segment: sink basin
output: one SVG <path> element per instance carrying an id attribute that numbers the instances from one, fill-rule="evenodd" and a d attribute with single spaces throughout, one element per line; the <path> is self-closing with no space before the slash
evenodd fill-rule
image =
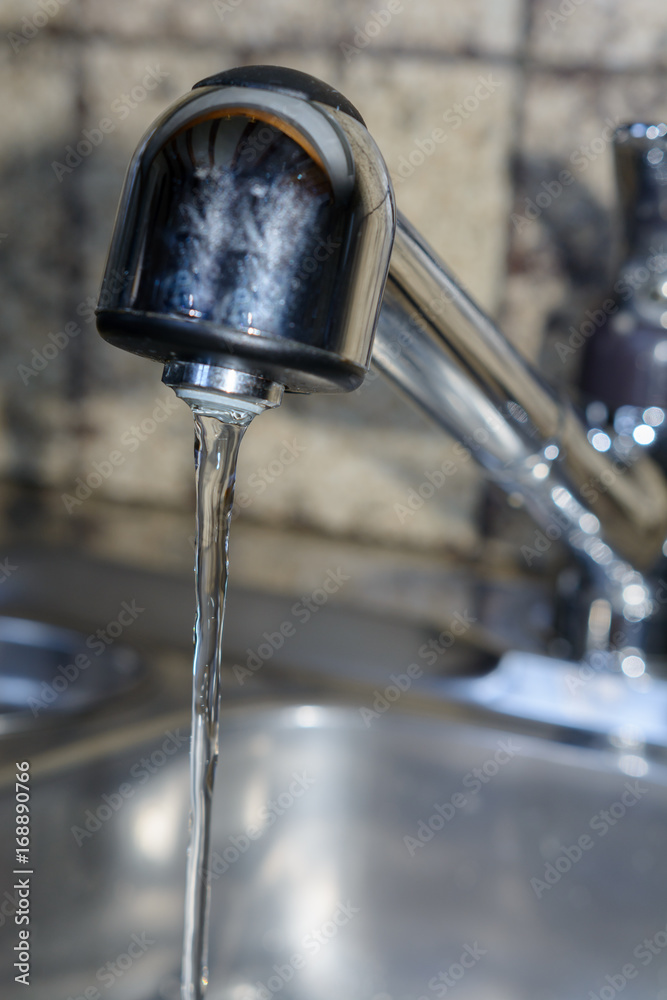
<path id="1" fill-rule="evenodd" d="M 73 716 L 126 694 L 142 678 L 142 661 L 131 648 L 116 644 L 106 634 L 107 644 L 93 634 L 87 637 L 71 631 L 24 619 L 0 616 L 0 735 L 37 726 L 39 718 L 49 722 L 69 720 Z"/>
<path id="2" fill-rule="evenodd" d="M 462 642 L 399 697 L 390 675 L 402 676 L 434 632 L 423 624 L 373 616 L 355 606 L 326 606 L 242 686 L 233 670 L 289 617 L 293 600 L 231 590 L 230 594 L 221 750 L 213 827 L 209 998 L 225 1000 L 434 1000 L 456 991 L 457 1000 L 613 1000 L 663 1000 L 667 995 L 667 738 L 665 681 L 583 676 L 580 668 L 527 653 L 505 655 L 499 664 Z M 86 689 L 71 683 L 72 713 L 56 724 L 42 712 L 31 727 L 18 726 L 0 738 L 0 970 L 3 1000 L 178 1000 L 188 813 L 188 747 L 192 581 L 66 556 L 26 552 L 12 558 L 23 570 L 4 597 L 4 614 L 41 619 L 86 637 L 115 620 L 123 601 L 135 601 L 142 612 L 121 639 L 140 653 L 143 680 L 120 698 L 79 703 Z M 16 761 L 31 763 L 31 973 L 29 989 L 15 981 L 14 802 Z M 72 632 L 41 631 L 42 639 L 55 650 L 49 670 L 74 650 Z"/>
<path id="3" fill-rule="evenodd" d="M 459 1000 L 555 1000 L 573 997 L 609 997 L 622 980 L 624 1000 L 652 1000 L 666 995 L 667 770 L 662 763 L 610 748 L 576 746 L 450 715 L 412 713 L 399 704 L 369 722 L 357 703 L 288 703 L 272 697 L 262 703 L 231 706 L 224 710 L 211 869 L 212 923 L 209 996 L 214 1000 L 341 1000 L 431 1000 L 455 989 Z M 37 759 L 33 784 L 33 961 L 30 1000 L 109 997 L 127 1000 L 177 1000 L 187 824 L 187 723 L 156 717 L 149 728 L 126 729 L 113 747 L 100 746 L 91 734 L 70 766 L 40 778 Z M 15 936 L 10 889 L 1 905 L 3 982 L 12 984 L 10 948 Z M 5 786 L 0 807 L 0 828 L 10 830 L 13 787 Z M 18 985 L 2 996 L 24 996 Z"/>

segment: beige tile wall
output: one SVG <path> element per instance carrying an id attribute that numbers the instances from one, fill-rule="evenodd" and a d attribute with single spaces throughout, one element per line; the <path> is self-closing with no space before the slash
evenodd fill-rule
<path id="1" fill-rule="evenodd" d="M 404 0 L 385 26 L 376 32 L 374 14 L 388 5 L 345 0 L 187 0 L 8 0 L 0 8 L 0 173 L 0 318 L 3 351 L 0 372 L 0 475 L 69 493 L 116 449 L 124 461 L 95 492 L 98 497 L 182 509 L 192 505 L 192 429 L 189 411 L 181 404 L 143 440 L 135 433 L 162 399 L 172 403 L 156 365 L 112 348 L 97 338 L 91 317 L 124 171 L 140 135 L 161 110 L 205 75 L 252 61 L 280 63 L 313 73 L 341 89 L 361 110 L 393 173 L 398 203 L 487 310 L 500 319 L 512 340 L 558 380 L 574 377 L 576 357 L 565 370 L 552 348 L 561 331 L 603 290 L 612 262 L 613 176 L 608 148 L 574 172 L 577 181 L 530 225 L 520 223 L 527 203 L 603 131 L 608 120 L 667 116 L 666 61 L 667 9 L 662 0 L 467 0 Z M 474 523 L 483 488 L 473 467 L 463 466 L 421 511 L 402 519 L 395 508 L 447 456 L 452 443 L 437 434 L 377 379 L 352 396 L 291 398 L 280 409 L 259 419 L 246 435 L 238 482 L 251 501 L 240 516 L 270 524 L 287 524 L 365 542 L 470 553 L 476 542 Z M 52 166 L 83 133 L 110 114 L 116 126 L 78 167 L 58 180 Z M 125 115 L 113 110 L 119 98 L 158 66 L 163 82 Z M 284 441 L 295 442 L 299 457 L 261 490 L 253 486 Z M 448 138 L 410 171 L 411 153 L 440 126 Z M 465 119 L 452 117 L 481 81 L 488 81 L 489 95 Z"/>

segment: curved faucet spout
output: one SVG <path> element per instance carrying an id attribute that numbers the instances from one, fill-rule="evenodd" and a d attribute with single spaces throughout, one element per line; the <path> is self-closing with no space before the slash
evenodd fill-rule
<path id="1" fill-rule="evenodd" d="M 276 405 L 283 392 L 349 391 L 360 384 L 369 368 L 375 330 L 379 327 L 372 356 L 376 367 L 433 420 L 470 447 L 474 457 L 507 492 L 521 495 L 530 513 L 547 533 L 555 531 L 589 565 L 610 608 L 609 619 L 639 624 L 651 614 L 654 601 L 639 571 L 654 564 L 667 533 L 667 485 L 660 470 L 639 449 L 601 453 L 588 441 L 589 430 L 567 400 L 558 397 L 468 296 L 405 218 L 397 221 L 388 170 L 358 111 L 334 89 L 308 75 L 275 67 L 248 67 L 205 79 L 161 116 L 144 137 L 130 164 L 98 308 L 98 329 L 110 343 L 166 363 L 165 380 L 183 396 L 205 395 L 210 404 L 226 405 L 226 397 L 243 399 L 247 406 Z M 598 484 L 594 512 L 585 501 L 592 484 Z"/>
<path id="2" fill-rule="evenodd" d="M 374 365 L 435 421 L 459 439 L 473 440 L 473 456 L 503 486 L 520 491 L 541 526 L 553 521 L 553 501 L 548 499 L 551 483 L 567 485 L 583 509 L 587 509 L 586 486 L 600 483 L 594 514 L 608 542 L 639 567 L 648 568 L 655 563 L 667 533 L 667 485 L 659 468 L 638 447 L 630 454 L 597 451 L 588 439 L 589 428 L 578 416 L 569 400 L 557 395 L 459 285 L 440 260 L 409 223 L 399 214 L 390 270 L 373 357 Z"/>
<path id="3" fill-rule="evenodd" d="M 642 625 L 655 611 L 652 589 L 637 567 L 650 568 L 656 561 L 667 533 L 667 487 L 660 469 L 637 447 L 631 456 L 599 453 L 588 440 L 588 429 L 567 399 L 560 399 L 465 292 L 415 230 L 400 214 L 373 356 L 374 366 L 430 419 L 468 447 L 473 457 L 508 494 L 519 494 L 536 523 L 553 539 L 562 539 L 588 569 L 598 591 L 596 626 L 589 628 L 588 644 L 606 645 L 600 630 L 600 599 L 607 604 L 606 636 L 623 635 L 623 646 L 641 646 Z M 603 484 L 594 513 L 583 499 L 591 483 Z"/>

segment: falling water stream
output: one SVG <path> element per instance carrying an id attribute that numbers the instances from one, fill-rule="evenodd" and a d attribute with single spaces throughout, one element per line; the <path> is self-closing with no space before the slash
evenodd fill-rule
<path id="1" fill-rule="evenodd" d="M 197 605 L 193 675 L 192 730 L 190 765 L 190 840 L 187 862 L 181 1000 L 202 1000 L 208 984 L 208 928 L 210 889 L 206 876 L 209 859 L 212 797 L 219 746 L 219 714 L 221 671 L 221 650 L 228 569 L 228 539 L 239 445 L 253 414 L 231 409 L 212 412 L 191 404 L 194 412 L 196 441 L 195 452 L 197 502 L 197 539 L 195 569 Z"/>

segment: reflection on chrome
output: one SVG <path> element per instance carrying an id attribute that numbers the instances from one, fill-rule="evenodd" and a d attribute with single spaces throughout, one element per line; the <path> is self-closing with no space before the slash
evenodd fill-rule
<path id="1" fill-rule="evenodd" d="M 310 705 L 303 705 L 296 710 L 295 717 L 295 723 L 300 728 L 307 728 L 316 727 L 322 724 L 322 719 L 323 713 L 321 707 Z"/>
<path id="2" fill-rule="evenodd" d="M 645 758 L 635 754 L 623 755 L 619 758 L 618 763 L 619 769 L 629 776 L 638 778 L 647 774 L 648 770 L 648 763 Z"/>
<path id="3" fill-rule="evenodd" d="M 138 851 L 150 862 L 161 864 L 173 855 L 178 837 L 181 804 L 177 794 L 169 795 L 162 791 L 147 799 L 142 799 L 135 815 L 133 824 L 134 842 Z"/>

